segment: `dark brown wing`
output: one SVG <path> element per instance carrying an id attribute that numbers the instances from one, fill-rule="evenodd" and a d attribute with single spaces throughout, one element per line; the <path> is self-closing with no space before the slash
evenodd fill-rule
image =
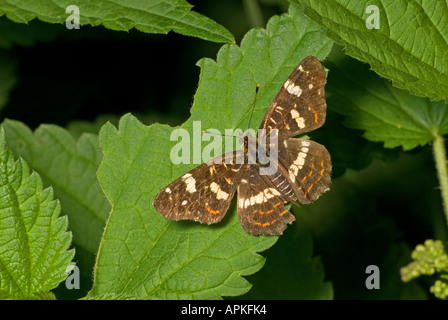
<path id="1" fill-rule="evenodd" d="M 156 196 L 153 203 L 154 208 L 161 214 L 168 219 L 173 220 L 193 220 L 209 224 L 219 222 L 225 215 L 247 165 L 243 164 L 244 153 L 241 151 L 236 151 L 215 158 L 203 164 L 188 172 L 161 190 Z M 227 156 L 232 161 L 225 161 Z"/>
<path id="2" fill-rule="evenodd" d="M 326 82 L 325 72 L 319 60 L 313 56 L 309 56 L 300 62 L 283 85 L 269 107 L 261 123 L 260 128 L 268 130 L 275 129 L 279 129 L 279 140 L 281 140 L 315 130 L 324 124 L 326 116 L 326 106 L 324 89 Z"/>
<path id="3" fill-rule="evenodd" d="M 241 225 L 245 231 L 255 235 L 281 235 L 288 224 L 294 221 L 295 217 L 284 207 L 285 199 L 279 190 L 269 183 L 265 178 L 259 174 L 259 167 L 256 165 L 252 165 L 242 178 L 240 186 L 238 188 L 238 214 Z"/>
<path id="4" fill-rule="evenodd" d="M 284 141 L 280 144 L 279 153 L 279 159 L 280 165 L 283 169 L 283 177 L 287 179 L 300 203 L 309 203 L 315 201 L 321 195 L 329 189 L 331 182 L 331 175 L 332 167 L 330 155 L 324 146 L 314 141 L 301 139 L 292 138 Z M 285 170 L 288 173 L 284 174 Z M 270 179 L 273 180 L 275 176 Z"/>

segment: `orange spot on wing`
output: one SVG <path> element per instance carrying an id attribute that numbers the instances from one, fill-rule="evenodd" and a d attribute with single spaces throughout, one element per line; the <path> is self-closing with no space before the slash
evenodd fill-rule
<path id="1" fill-rule="evenodd" d="M 267 214 L 272 213 L 274 210 L 273 209 L 265 212 L 260 210 L 256 210 L 252 213 Z"/>
<path id="2" fill-rule="evenodd" d="M 281 216 L 288 212 L 288 210 L 284 210 L 281 214 L 280 212 L 280 216 Z"/>
<path id="3" fill-rule="evenodd" d="M 323 161 L 321 161 L 321 164 L 320 162 L 322 169 L 320 172 L 320 176 L 322 177 L 325 170 L 324 167 Z"/>
<path id="4" fill-rule="evenodd" d="M 207 210 L 209 214 L 218 214 L 222 211 L 218 210 L 214 210 L 210 208 L 210 207 L 206 205 L 205 207 Z"/>
<path id="5" fill-rule="evenodd" d="M 278 220 L 276 219 L 270 222 L 263 223 L 263 224 L 259 222 L 256 222 L 255 225 L 260 225 L 258 226 L 265 227 L 273 224 Z"/>
<path id="6" fill-rule="evenodd" d="M 314 184 L 311 184 L 307 190 L 306 193 L 309 193 L 310 189 L 312 188 Z"/>
<path id="7" fill-rule="evenodd" d="M 314 116 L 314 121 L 317 125 L 319 117 L 318 116 L 317 112 L 310 106 L 309 107 L 312 112 L 313 112 Z"/>
<path id="8" fill-rule="evenodd" d="M 306 191 L 304 195 L 306 199 L 307 197 L 307 195 L 311 189 L 316 183 L 320 181 L 323 176 L 324 172 L 325 172 L 323 160 L 322 162 L 321 160 L 320 165 L 322 168 L 321 172 L 320 170 L 320 175 L 316 181 L 312 184 L 309 187 Z M 313 168 L 314 166 L 312 162 Z M 309 174 L 308 176 L 310 176 Z"/>

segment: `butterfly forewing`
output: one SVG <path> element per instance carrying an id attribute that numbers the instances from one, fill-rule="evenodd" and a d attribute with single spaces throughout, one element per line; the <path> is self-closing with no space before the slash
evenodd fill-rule
<path id="1" fill-rule="evenodd" d="M 192 220 L 210 224 L 218 222 L 223 218 L 227 211 L 234 194 L 241 180 L 241 176 L 246 168 L 241 159 L 245 154 L 241 151 L 237 151 L 230 154 L 226 154 L 211 160 L 186 173 L 163 189 L 157 194 L 153 203 L 155 209 L 165 217 L 171 220 Z M 229 156 L 233 159 L 228 162 Z"/>
<path id="2" fill-rule="evenodd" d="M 326 112 L 325 94 L 324 89 L 326 82 L 325 72 L 321 64 L 317 58 L 310 56 L 301 61 L 285 82 L 269 107 L 259 128 L 269 130 L 278 129 L 280 139 L 284 139 L 312 131 L 322 126 L 325 122 Z"/>
<path id="3" fill-rule="evenodd" d="M 265 235 L 281 235 L 288 224 L 295 220 L 295 217 L 283 206 L 286 201 L 281 192 L 260 175 L 258 171 L 258 167 L 254 165 L 244 175 L 238 188 L 238 214 L 240 222 L 244 230 L 252 234 L 256 235 L 260 234 Z"/>
<path id="4" fill-rule="evenodd" d="M 297 204 L 314 202 L 320 195 L 329 189 L 331 178 L 331 158 L 325 147 L 313 141 L 291 138 L 316 129 L 323 125 L 326 115 L 326 105 L 324 97 L 324 89 L 326 82 L 324 69 L 317 58 L 311 56 L 304 59 L 297 67 L 283 85 L 268 109 L 260 126 L 261 130 L 257 142 L 270 156 L 274 150 L 278 150 L 278 160 L 272 160 L 275 168 L 274 173 L 262 174 L 260 168 L 266 165 L 257 154 L 257 162 L 248 164 L 249 154 L 247 147 L 244 143 L 244 150 L 223 155 L 205 163 L 185 174 L 160 191 L 155 198 L 153 205 L 156 210 L 168 219 L 175 220 L 189 219 L 205 223 L 215 223 L 220 221 L 226 213 L 236 189 L 238 189 L 238 214 L 241 226 L 248 232 L 255 235 L 281 235 L 283 231 L 295 218 L 285 207 L 286 202 Z M 243 139 L 245 143 L 253 139 Z M 232 158 L 231 163 L 225 161 Z"/>

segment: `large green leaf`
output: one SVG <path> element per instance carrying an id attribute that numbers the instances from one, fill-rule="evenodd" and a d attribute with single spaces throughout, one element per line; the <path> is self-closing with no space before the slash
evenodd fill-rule
<path id="1" fill-rule="evenodd" d="M 234 40 L 232 34 L 223 27 L 212 20 L 191 10 L 192 5 L 184 0 L 150 0 L 146 1 L 132 0 L 97 0 L 93 2 L 88 0 L 80 0 L 75 2 L 70 0 L 47 0 L 27 1 L 5 0 L 0 3 L 0 16 L 5 14 L 10 19 L 16 22 L 26 23 L 36 18 L 46 22 L 55 23 L 64 23 L 71 13 L 66 13 L 67 6 L 76 5 L 79 9 L 80 21 L 81 25 L 89 24 L 93 26 L 103 25 L 109 29 L 125 31 L 135 28 L 143 32 L 165 34 L 172 30 L 181 34 L 198 37 L 206 40 L 218 42 L 230 42 Z"/>
<path id="2" fill-rule="evenodd" d="M 236 128 L 247 129 L 249 119 L 254 98 L 255 87 L 257 83 L 261 86 L 257 96 L 257 101 L 252 118 L 252 127 L 256 129 L 275 95 L 293 70 L 302 59 L 309 55 L 313 55 L 323 60 L 332 48 L 332 42 L 324 35 L 323 30 L 307 19 L 296 6 L 291 6 L 289 14 L 272 17 L 267 24 L 267 29 L 251 29 L 243 39 L 240 46 L 232 45 L 223 45 L 218 54 L 217 61 L 207 58 L 202 59 L 197 63 L 201 68 L 201 74 L 198 89 L 195 96 L 190 119 L 183 127 L 187 129 L 192 127 L 192 120 L 201 120 L 204 128 L 216 128 L 222 130 L 226 128 Z"/>
<path id="3" fill-rule="evenodd" d="M 346 53 L 362 61 L 368 62 L 379 75 L 391 79 L 396 87 L 408 90 L 417 95 L 431 98 L 433 100 L 448 100 L 448 94 L 448 30 L 448 6 L 445 1 L 405 0 L 360 0 L 356 1 L 346 0 L 329 0 L 325 1 L 303 0 L 289 0 L 293 3 L 297 3 L 304 7 L 306 14 L 319 24 L 328 30 L 328 36 L 346 48 Z M 379 29 L 369 29 L 366 25 L 367 19 L 372 15 L 373 11 L 365 12 L 372 4 L 378 8 L 379 16 Z"/>
<path id="4" fill-rule="evenodd" d="M 346 116 L 345 124 L 349 127 L 365 131 L 364 135 L 368 140 L 384 142 L 385 147 L 390 148 L 401 146 L 405 150 L 409 150 L 433 140 L 435 133 L 442 135 L 448 133 L 448 108 L 444 102 L 432 102 L 428 99 L 414 96 L 403 90 L 394 88 L 391 84 L 370 71 L 367 66 L 341 55 L 333 55 L 334 59 L 325 63 L 332 71 L 329 76 L 327 88 L 329 93 L 328 104 L 331 109 Z"/>
<path id="5" fill-rule="evenodd" d="M 173 128 L 163 125 L 144 126 L 132 116 L 127 115 L 121 118 L 118 129 L 107 123 L 100 132 L 100 143 L 104 156 L 98 174 L 101 185 L 113 208 L 106 226 L 95 268 L 94 286 L 89 296 L 108 294 L 148 296 L 158 298 L 205 299 L 239 295 L 248 291 L 251 286 L 242 276 L 251 274 L 259 270 L 264 264 L 264 258 L 257 254 L 273 245 L 278 237 L 255 237 L 245 232 L 240 225 L 233 204 L 223 222 L 210 226 L 188 221 L 178 222 L 169 221 L 156 212 L 151 205 L 156 192 L 197 164 L 172 165 L 169 153 L 175 142 L 169 140 Z M 253 120 L 252 126 L 257 127 L 266 108 L 290 73 L 305 56 L 314 55 L 322 59 L 328 54 L 332 44 L 323 34 L 321 29 L 312 24 L 296 7 L 292 7 L 289 14 L 273 17 L 269 22 L 266 29 L 253 29 L 245 36 L 240 47 L 233 45 L 226 45 L 219 51 L 217 61 L 202 59 L 199 63 L 201 70 L 199 85 L 191 112 L 193 116 L 182 126 L 190 131 L 193 126 L 193 120 L 201 120 L 202 128 L 233 129 L 246 127 L 257 82 L 261 85 Z"/>
<path id="6" fill-rule="evenodd" d="M 373 142 L 368 140 L 363 137 L 364 132 L 361 130 L 354 130 L 344 125 L 345 116 L 332 111 L 334 107 L 333 103 L 343 103 L 343 97 L 339 100 L 331 97 L 330 91 L 327 91 L 329 98 L 327 98 L 327 116 L 325 126 L 322 130 L 318 130 L 309 134 L 311 139 L 325 145 L 331 156 L 332 166 L 332 181 L 345 173 L 349 169 L 360 170 L 370 165 L 373 159 L 380 159 L 385 162 L 391 162 L 397 158 L 400 150 L 398 148 L 390 149 L 385 149 L 382 142 Z M 337 82 L 339 80 L 330 76 L 328 80 L 332 82 L 333 80 Z M 327 83 L 327 89 L 332 87 L 331 83 Z"/>
<path id="7" fill-rule="evenodd" d="M 167 146 L 172 145 L 169 140 L 171 129 L 167 126 L 158 125 L 144 126 L 129 114 L 121 119 L 118 130 L 108 123 L 100 131 L 100 142 L 104 157 L 98 173 L 101 185 L 113 208 L 108 221 L 98 256 L 91 296 L 106 294 L 118 294 L 182 299 L 203 298 L 218 298 L 222 295 L 232 295 L 241 294 L 251 287 L 241 276 L 253 273 L 262 267 L 264 259 L 255 252 L 269 248 L 276 240 L 276 237 L 252 237 L 242 230 L 235 215 L 229 215 L 225 222 L 216 226 L 200 225 L 190 222 L 170 222 L 153 210 L 151 203 L 154 196 L 160 187 L 171 178 L 169 152 Z"/>
<path id="8" fill-rule="evenodd" d="M 67 250 L 71 242 L 71 234 L 67 232 L 68 221 L 66 217 L 59 217 L 60 211 L 60 205 L 58 201 L 53 199 L 53 192 L 51 188 L 43 189 L 41 179 L 36 172 L 30 173 L 29 167 L 23 159 L 14 160 L 12 153 L 7 149 L 3 128 L 0 128 L 0 298 L 18 299 L 29 298 L 52 298 L 47 293 L 65 279 L 67 268 L 72 265 L 71 261 L 74 254 L 74 250 Z"/>
<path id="9" fill-rule="evenodd" d="M 61 202 L 63 213 L 67 215 L 69 220 L 69 227 L 73 234 L 73 241 L 77 250 L 77 258 L 82 272 L 90 277 L 94 262 L 94 256 L 97 251 L 106 220 L 110 210 L 110 206 L 101 189 L 96 176 L 96 172 L 102 157 L 98 143 L 98 136 L 93 134 L 84 134 L 76 142 L 66 130 L 54 125 L 41 125 L 34 133 L 21 122 L 6 119 L 3 124 L 10 149 L 27 161 L 31 167 L 41 175 L 45 185 L 52 186 L 56 195 Z"/>

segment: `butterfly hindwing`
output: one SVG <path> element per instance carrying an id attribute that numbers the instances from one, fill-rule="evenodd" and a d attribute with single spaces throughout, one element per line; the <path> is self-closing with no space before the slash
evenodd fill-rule
<path id="1" fill-rule="evenodd" d="M 240 157 L 244 157 L 243 151 L 237 151 L 230 154 L 226 154 L 213 159 L 199 166 L 183 175 L 161 190 L 156 196 L 153 203 L 154 208 L 161 214 L 168 219 L 173 220 L 192 220 L 210 224 L 218 222 L 223 218 L 227 211 L 234 194 L 239 184 L 245 168 Z"/>
<path id="2" fill-rule="evenodd" d="M 255 235 L 261 234 L 264 235 L 281 235 L 288 224 L 296 219 L 284 206 L 286 202 L 280 191 L 267 181 L 264 177 L 259 174 L 259 168 L 254 165 L 245 173 L 238 188 L 238 214 L 241 225 L 245 231 Z"/>
<path id="3" fill-rule="evenodd" d="M 286 176 L 300 203 L 309 203 L 315 201 L 321 195 L 329 189 L 331 181 L 331 175 L 332 167 L 330 155 L 324 146 L 311 140 L 291 138 L 282 142 L 279 152 L 283 154 L 279 163 L 288 171 Z"/>
<path id="4" fill-rule="evenodd" d="M 285 82 L 269 107 L 259 128 L 268 130 L 279 129 L 279 138 L 284 139 L 312 131 L 320 127 L 324 124 L 326 116 L 326 108 L 324 88 L 326 83 L 326 77 L 325 72 L 319 60 L 313 56 L 309 56 L 301 61 Z"/>

